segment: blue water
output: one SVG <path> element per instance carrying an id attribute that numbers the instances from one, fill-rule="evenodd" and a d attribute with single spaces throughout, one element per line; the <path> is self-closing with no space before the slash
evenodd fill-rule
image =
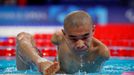
<path id="1" fill-rule="evenodd" d="M 120 75 L 124 72 L 134 72 L 134 58 L 120 58 L 114 57 L 112 58 L 111 58 L 107 61 L 105 62 L 103 68 L 102 66 L 101 72 L 97 73 L 91 73 L 89 74 L 78 72 L 73 75 L 97 75 L 102 74 L 106 75 L 104 74 L 108 75 L 106 74 L 111 75 Z M 37 71 L 28 70 L 26 71 L 17 71 L 16 66 L 16 64 L 15 57 L 0 57 L 0 74 L 38 74 L 40 75 L 41 73 Z"/>

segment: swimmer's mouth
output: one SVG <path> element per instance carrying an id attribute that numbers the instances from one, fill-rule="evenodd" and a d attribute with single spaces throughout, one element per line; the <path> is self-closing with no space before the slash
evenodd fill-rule
<path id="1" fill-rule="evenodd" d="M 74 52 L 75 54 L 80 55 L 87 54 L 88 50 L 86 49 L 82 50 L 75 50 Z"/>
<path id="2" fill-rule="evenodd" d="M 81 50 L 83 49 L 79 50 L 76 51 L 78 52 L 86 52 L 88 50 L 86 49 Z"/>
<path id="3" fill-rule="evenodd" d="M 76 48 L 77 51 L 82 51 L 82 52 L 87 50 L 89 48 L 86 46 L 84 46 L 80 48 Z"/>
<path id="4" fill-rule="evenodd" d="M 82 49 L 75 49 L 75 52 L 80 53 L 87 52 L 89 50 L 86 48 Z"/>

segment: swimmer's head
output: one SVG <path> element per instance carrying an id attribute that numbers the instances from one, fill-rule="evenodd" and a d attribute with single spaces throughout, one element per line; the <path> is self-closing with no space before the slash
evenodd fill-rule
<path id="1" fill-rule="evenodd" d="M 94 29 L 92 20 L 90 15 L 87 13 L 83 11 L 76 11 L 74 12 L 73 12 L 66 16 L 65 20 L 64 21 L 64 31 L 63 31 L 65 35 L 66 39 L 67 38 L 71 48 L 73 48 L 71 49 L 77 52 L 82 52 L 88 50 L 88 49 L 90 46 L 91 42 Z"/>

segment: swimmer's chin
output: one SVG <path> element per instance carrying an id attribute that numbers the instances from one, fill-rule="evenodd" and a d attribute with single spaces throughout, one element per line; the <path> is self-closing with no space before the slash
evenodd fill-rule
<path id="1" fill-rule="evenodd" d="M 73 51 L 75 54 L 82 55 L 87 53 L 89 51 L 87 49 L 81 50 L 77 50 L 79 49 Z"/>

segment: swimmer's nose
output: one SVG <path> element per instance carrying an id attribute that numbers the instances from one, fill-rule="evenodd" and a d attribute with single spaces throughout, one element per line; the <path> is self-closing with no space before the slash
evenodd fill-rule
<path id="1" fill-rule="evenodd" d="M 85 44 L 84 45 L 84 41 L 80 40 L 78 40 L 76 44 L 76 48 L 79 49 L 83 49 L 87 48 Z"/>

